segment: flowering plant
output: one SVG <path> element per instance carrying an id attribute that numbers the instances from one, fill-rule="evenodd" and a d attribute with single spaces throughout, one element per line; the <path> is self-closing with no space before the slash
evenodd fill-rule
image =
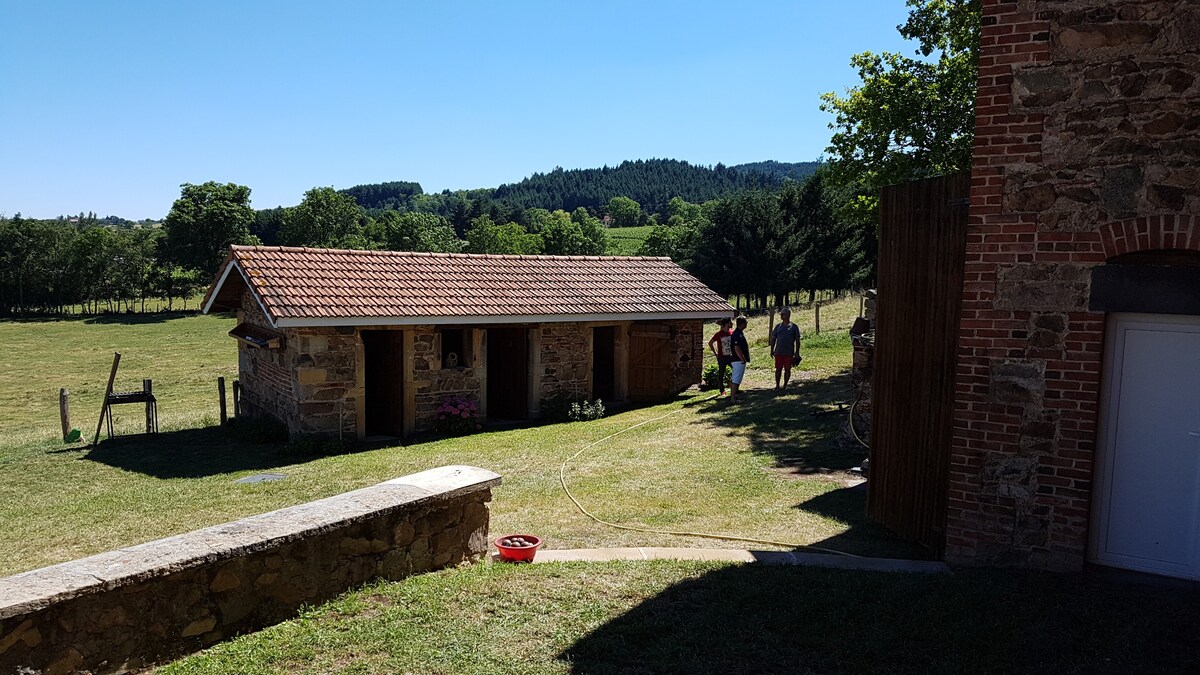
<path id="1" fill-rule="evenodd" d="M 451 395 L 443 398 L 436 409 L 435 430 L 453 434 L 464 434 L 481 428 L 478 418 L 478 404 L 469 398 L 457 395 Z"/>

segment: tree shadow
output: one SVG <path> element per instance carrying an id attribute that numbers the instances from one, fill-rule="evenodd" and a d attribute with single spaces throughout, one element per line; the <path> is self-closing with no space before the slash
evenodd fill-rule
<path id="1" fill-rule="evenodd" d="M 1011 570 L 965 570 L 952 575 L 905 574 L 758 565 L 732 565 L 675 583 L 581 638 L 557 656 L 576 673 L 736 673 L 740 672 L 797 673 L 866 672 L 912 673 L 1003 672 L 1055 673 L 1196 672 L 1200 665 L 1200 590 L 1133 587 L 1080 574 L 1068 575 Z"/>
<path id="2" fill-rule="evenodd" d="M 140 473 L 162 479 L 195 478 L 253 470 L 265 470 L 311 460 L 321 456 L 319 446 L 312 451 L 301 451 L 284 443 L 250 443 L 237 439 L 226 428 L 211 426 L 201 428 L 164 432 L 159 434 L 119 437 L 103 441 L 80 458 L 128 471 Z"/>
<path id="3" fill-rule="evenodd" d="M 704 412 L 697 424 L 709 424 L 725 428 L 727 435 L 748 438 L 753 452 L 770 456 L 777 466 L 795 474 L 842 474 L 859 465 L 867 455 L 866 449 L 844 437 L 842 431 L 849 417 L 850 371 L 847 367 L 831 377 L 795 382 L 780 394 L 768 389 L 748 390 L 742 403 L 733 404 L 726 398 L 706 398 L 694 403 Z M 839 411 L 838 403 L 846 406 Z"/>
<path id="4" fill-rule="evenodd" d="M 905 540 L 881 525 L 868 519 L 866 512 L 867 486 L 865 482 L 821 493 L 793 507 L 797 510 L 845 522 L 849 527 L 841 533 L 824 539 L 812 547 L 865 556 L 910 559 L 935 559 L 931 552 L 912 542 Z"/>

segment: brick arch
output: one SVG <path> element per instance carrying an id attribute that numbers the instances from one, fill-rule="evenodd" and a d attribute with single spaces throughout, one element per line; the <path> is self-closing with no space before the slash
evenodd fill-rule
<path id="1" fill-rule="evenodd" d="M 1200 251 L 1200 216 L 1183 214 L 1179 215 L 1153 216 L 1122 220 L 1103 227 L 1099 230 L 1104 256 L 1108 259 L 1124 254 L 1155 250 L 1183 250 Z"/>

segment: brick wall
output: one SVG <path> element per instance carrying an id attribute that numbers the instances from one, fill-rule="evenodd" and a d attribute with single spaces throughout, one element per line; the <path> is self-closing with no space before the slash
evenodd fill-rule
<path id="1" fill-rule="evenodd" d="M 985 0 L 968 247 L 959 344 L 946 554 L 951 561 L 1077 569 L 1084 561 L 1092 483 L 1105 316 L 1088 310 L 1091 269 L 1117 254 L 1156 249 L 1200 249 L 1200 169 L 1195 161 L 1200 152 L 1200 5 L 1186 0 L 1111 2 L 1072 0 Z"/>

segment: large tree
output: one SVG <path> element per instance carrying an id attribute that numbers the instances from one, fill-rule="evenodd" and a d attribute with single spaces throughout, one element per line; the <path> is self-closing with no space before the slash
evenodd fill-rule
<path id="1" fill-rule="evenodd" d="M 859 273 L 860 282 L 873 277 L 875 227 L 878 217 L 878 194 L 880 186 L 969 170 L 971 163 L 981 18 L 981 0 L 908 0 L 909 18 L 898 30 L 905 38 L 918 41 L 917 58 L 886 52 L 879 54 L 864 52 L 851 57 L 862 83 L 840 96 L 833 92 L 823 95 L 821 109 L 835 114 L 829 151 L 829 187 L 840 194 L 837 207 L 840 217 L 855 224 L 870 256 Z"/>
<path id="2" fill-rule="evenodd" d="M 610 199 L 607 206 L 607 211 L 610 218 L 612 227 L 632 227 L 641 225 L 644 215 L 640 204 L 631 198 L 623 196 L 617 196 Z"/>
<path id="3" fill-rule="evenodd" d="M 920 59 L 889 52 L 878 54 L 867 52 L 854 55 L 851 61 L 863 82 L 842 96 L 832 93 L 823 94 L 821 109 L 835 114 L 834 132 L 829 148 L 832 174 L 843 182 L 850 180 L 861 181 L 872 187 L 970 169 L 981 14 L 980 0 L 908 0 L 911 15 L 898 29 L 905 38 L 918 40 Z"/>
<path id="4" fill-rule="evenodd" d="M 215 272 L 230 244 L 246 243 L 250 238 L 250 225 L 255 221 L 255 212 L 250 206 L 250 187 L 212 181 L 199 185 L 181 184 L 181 196 L 175 202 L 162 224 L 165 233 L 164 248 L 167 258 L 185 268 L 198 270 L 210 274 Z"/>
<path id="5" fill-rule="evenodd" d="M 352 197 L 337 191 L 331 187 L 315 187 L 305 193 L 304 198 L 300 204 L 286 211 L 279 235 L 281 242 L 287 245 L 327 247 L 336 246 L 352 246 L 361 239 L 361 222 L 365 214 Z"/>

